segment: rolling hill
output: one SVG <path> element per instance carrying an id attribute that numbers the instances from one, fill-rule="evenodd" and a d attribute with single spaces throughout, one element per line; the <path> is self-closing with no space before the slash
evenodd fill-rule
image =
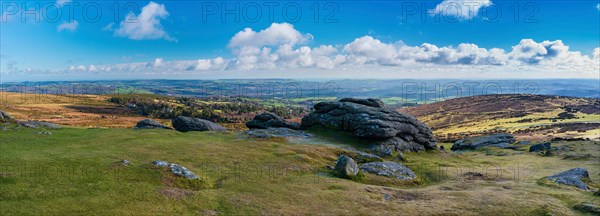
<path id="1" fill-rule="evenodd" d="M 454 140 L 476 134 L 484 134 L 498 132 L 510 132 L 523 139 L 541 140 L 542 139 L 565 138 L 600 139 L 600 100 L 592 98 L 582 98 L 555 96 L 512 94 L 505 95 L 487 95 L 457 98 L 434 103 L 400 109 L 399 111 L 409 113 L 424 122 L 433 129 L 437 138 L 441 140 Z"/>

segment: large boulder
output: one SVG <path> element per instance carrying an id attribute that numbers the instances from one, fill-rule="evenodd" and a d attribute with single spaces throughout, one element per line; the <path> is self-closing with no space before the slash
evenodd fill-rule
<path id="1" fill-rule="evenodd" d="M 395 162 L 372 162 L 368 163 L 360 165 L 360 170 L 377 175 L 389 177 L 393 177 L 402 180 L 410 180 L 416 178 L 416 175 L 408 168 L 402 165 Z"/>
<path id="2" fill-rule="evenodd" d="M 178 116 L 172 120 L 172 124 L 174 128 L 178 131 L 182 132 L 195 131 L 226 131 L 227 129 L 217 124 L 207 120 L 182 116 Z"/>
<path id="3" fill-rule="evenodd" d="M 546 178 L 557 183 L 562 184 L 573 186 L 584 190 L 588 190 L 588 188 L 586 184 L 581 179 L 585 178 L 589 179 L 589 174 L 587 170 L 583 168 L 574 168 L 569 170 L 550 176 Z"/>
<path id="4" fill-rule="evenodd" d="M 1 110 L 0 111 L 0 122 L 12 122 L 14 119 L 7 113 Z"/>
<path id="5" fill-rule="evenodd" d="M 544 151 L 551 150 L 551 144 L 550 142 L 547 142 L 543 143 L 537 144 L 530 146 L 529 151 L 529 152 L 533 152 Z"/>
<path id="6" fill-rule="evenodd" d="M 134 128 L 135 129 L 173 129 L 160 123 L 154 120 L 150 119 L 146 119 L 139 121 Z"/>
<path id="7" fill-rule="evenodd" d="M 270 113 L 261 113 L 263 114 L 256 115 L 253 120 L 250 121 L 246 123 L 246 126 L 251 129 L 281 128 L 281 127 L 285 128 L 296 129 L 294 130 L 300 129 L 300 125 L 298 123 L 285 121 L 284 119 L 274 114 Z"/>
<path id="8" fill-rule="evenodd" d="M 43 128 L 56 129 L 61 128 L 61 126 L 53 123 L 40 121 L 21 121 L 17 123 L 21 126 L 31 128 Z"/>
<path id="9" fill-rule="evenodd" d="M 355 161 L 351 158 L 343 155 L 340 155 L 334 168 L 333 173 L 336 176 L 342 178 L 353 178 L 358 174 L 359 168 Z"/>
<path id="10" fill-rule="evenodd" d="M 315 126 L 321 126 L 337 130 L 349 132 L 355 137 L 369 139 L 375 141 L 376 145 L 386 145 L 388 149 L 395 151 L 417 151 L 436 148 L 436 144 L 430 128 L 412 116 L 398 112 L 388 108 L 378 99 L 364 99 L 346 98 L 338 101 L 330 102 L 323 102 L 319 103 L 314 106 L 314 111 L 304 117 L 301 124 L 302 128 L 309 128 Z"/>
<path id="11" fill-rule="evenodd" d="M 454 151 L 458 150 L 477 149 L 483 147 L 493 147 L 508 148 L 510 144 L 515 142 L 515 139 L 513 135 L 505 133 L 498 134 L 494 134 L 485 136 L 481 136 L 471 137 L 461 140 L 456 141 L 450 149 Z"/>

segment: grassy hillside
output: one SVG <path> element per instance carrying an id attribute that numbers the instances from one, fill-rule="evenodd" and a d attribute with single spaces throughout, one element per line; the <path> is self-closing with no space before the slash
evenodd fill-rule
<path id="1" fill-rule="evenodd" d="M 413 115 L 431 127 L 438 138 L 451 140 L 474 134 L 482 134 L 496 132 L 510 132 L 523 139 L 544 140 L 561 137 L 600 139 L 600 100 L 589 98 L 577 98 L 554 96 L 532 95 L 485 95 L 453 99 L 399 110 Z"/>
<path id="2" fill-rule="evenodd" d="M 335 178 L 324 168 L 326 164 L 333 165 L 344 144 L 333 141 L 332 145 L 292 144 L 282 139 L 262 140 L 248 139 L 233 132 L 226 133 L 196 132 L 182 133 L 169 130 L 99 129 L 84 129 L 72 128 L 52 130 L 52 135 L 35 134 L 40 129 L 9 128 L 1 133 L 0 210 L 2 215 L 113 214 L 183 214 L 188 215 L 245 214 L 327 214 L 393 215 L 399 212 L 411 215 L 439 214 L 448 215 L 477 215 L 488 211 L 504 215 L 553 213 L 559 215 L 575 215 L 580 213 L 570 207 L 580 202 L 600 203 L 600 199 L 587 192 L 565 186 L 538 184 L 539 178 L 574 167 L 587 167 L 594 182 L 589 185 L 597 189 L 599 185 L 598 143 L 584 142 L 566 142 L 556 145 L 574 145 L 576 152 L 593 152 L 593 158 L 582 160 L 566 160 L 559 157 L 542 157 L 533 153 L 498 150 L 460 154 L 436 151 L 407 154 L 407 165 L 417 173 L 418 180 L 408 183 L 369 175 L 361 182 Z M 203 181 L 189 182 L 149 164 L 154 160 L 164 160 L 181 164 L 199 175 Z M 132 162 L 128 167 L 119 164 L 123 158 Z M 483 173 L 483 176 L 471 176 L 469 172 Z"/>

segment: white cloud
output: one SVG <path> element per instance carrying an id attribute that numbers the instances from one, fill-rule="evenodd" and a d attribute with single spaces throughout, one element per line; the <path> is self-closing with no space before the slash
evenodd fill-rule
<path id="1" fill-rule="evenodd" d="M 343 50 L 348 53 L 350 58 L 352 62 L 360 64 L 369 63 L 393 64 L 393 60 L 397 58 L 398 54 L 397 50 L 395 46 L 391 44 L 382 43 L 382 42 L 370 36 L 365 36 L 358 38 L 349 44 L 345 45 Z"/>
<path id="2" fill-rule="evenodd" d="M 600 12 L 600 4 L 599 2 L 596 6 L 596 7 Z"/>
<path id="3" fill-rule="evenodd" d="M 569 47 L 564 44 L 561 40 L 551 41 L 545 41 L 538 43 L 530 39 L 522 39 L 519 44 L 512 47 L 512 51 L 508 54 L 512 60 L 518 61 L 521 63 L 543 65 L 592 65 L 592 59 L 595 58 L 593 53 L 591 58 L 575 51 L 569 51 Z"/>
<path id="4" fill-rule="evenodd" d="M 407 74 L 414 74 L 418 76 L 449 77 L 453 75 L 474 77 L 478 74 L 484 78 L 507 78 L 507 74 L 538 77 L 598 77 L 600 69 L 600 48 L 596 48 L 591 55 L 584 55 L 576 51 L 572 51 L 561 40 L 537 42 L 531 39 L 523 39 L 508 50 L 497 48 L 483 48 L 471 43 L 462 43 L 455 46 L 440 46 L 428 43 L 417 45 L 408 45 L 400 41 L 385 42 L 368 35 L 356 38 L 346 44 L 310 46 L 303 44 L 311 38 L 310 34 L 298 32 L 291 24 L 272 24 L 268 29 L 257 31 L 246 29 L 233 36 L 229 44 L 234 57 L 228 58 L 220 57 L 189 60 L 179 60 L 167 61 L 161 58 L 156 58 L 150 61 L 107 65 L 71 66 L 68 71 L 124 73 L 131 74 L 172 74 L 217 73 L 227 71 L 221 74 L 268 74 L 283 75 L 300 72 L 302 76 L 311 74 L 315 77 L 333 74 L 344 76 L 354 75 L 365 78 L 372 78 L 371 74 L 385 73 L 389 76 L 401 76 Z M 278 29 L 282 31 L 278 33 L 273 29 Z"/>
<path id="5" fill-rule="evenodd" d="M 72 22 L 66 22 L 66 21 L 61 24 L 57 27 L 57 31 L 60 32 L 64 30 L 66 30 L 72 32 L 76 31 L 78 27 L 79 24 L 77 20 L 73 20 Z"/>
<path id="6" fill-rule="evenodd" d="M 154 67 L 158 67 L 163 65 L 163 58 L 156 58 L 153 64 Z"/>
<path id="7" fill-rule="evenodd" d="M 308 34 L 303 34 L 296 30 L 293 25 L 286 23 L 273 23 L 271 26 L 265 29 L 258 32 L 255 31 L 250 28 L 246 28 L 242 31 L 235 34 L 231 39 L 228 46 L 231 48 L 236 48 L 250 46 L 258 47 L 267 46 L 275 46 L 287 44 L 288 45 L 294 45 L 304 43 L 312 39 L 312 35 Z"/>
<path id="8" fill-rule="evenodd" d="M 471 19 L 476 16 L 481 8 L 487 7 L 492 5 L 492 0 L 444 0 L 433 9 L 429 10 L 430 15 L 436 15 L 451 16 L 456 17 L 460 19 Z"/>
<path id="9" fill-rule="evenodd" d="M 163 4 L 158 4 L 154 2 L 149 2 L 148 5 L 144 6 L 140 14 L 138 15 L 131 13 L 126 16 L 124 20 L 120 22 L 119 27 L 114 31 L 116 36 L 122 37 L 126 37 L 133 40 L 149 40 L 164 39 L 170 41 L 176 41 L 176 39 L 171 37 L 169 34 L 164 31 L 161 21 L 170 15 Z M 109 29 L 113 26 L 109 24 L 105 29 Z"/>
<path id="10" fill-rule="evenodd" d="M 196 65 L 194 69 L 198 71 L 217 70 L 224 70 L 228 63 L 228 61 L 221 57 L 216 57 L 218 58 L 210 59 L 202 59 L 198 60 Z"/>

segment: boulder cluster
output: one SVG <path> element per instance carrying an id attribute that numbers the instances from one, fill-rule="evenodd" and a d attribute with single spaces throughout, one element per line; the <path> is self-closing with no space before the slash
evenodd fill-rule
<path id="1" fill-rule="evenodd" d="M 345 98 L 338 101 L 328 102 L 322 102 L 315 105 L 312 112 L 302 118 L 301 124 L 286 121 L 282 118 L 272 113 L 263 113 L 255 116 L 253 120 L 246 123 L 249 130 L 245 134 L 255 137 L 263 138 L 268 137 L 284 137 L 289 136 L 306 137 L 311 135 L 306 133 L 298 133 L 297 130 L 318 127 L 339 131 L 346 132 L 355 137 L 371 142 L 371 151 L 380 156 L 392 156 L 395 152 L 416 151 L 436 148 L 436 143 L 430 128 L 412 116 L 387 108 L 381 100 L 371 98 L 367 99 Z"/>
<path id="2" fill-rule="evenodd" d="M 381 100 L 372 98 L 368 99 L 345 98 L 338 101 L 330 102 L 323 102 L 319 103 L 314 106 L 314 111 L 307 115 L 302 120 L 301 127 L 306 129 L 317 126 L 348 132 L 355 137 L 369 140 L 374 142 L 373 150 L 378 154 L 387 156 L 392 154 L 395 151 L 418 151 L 436 148 L 436 142 L 429 127 L 412 116 L 387 108 Z"/>

